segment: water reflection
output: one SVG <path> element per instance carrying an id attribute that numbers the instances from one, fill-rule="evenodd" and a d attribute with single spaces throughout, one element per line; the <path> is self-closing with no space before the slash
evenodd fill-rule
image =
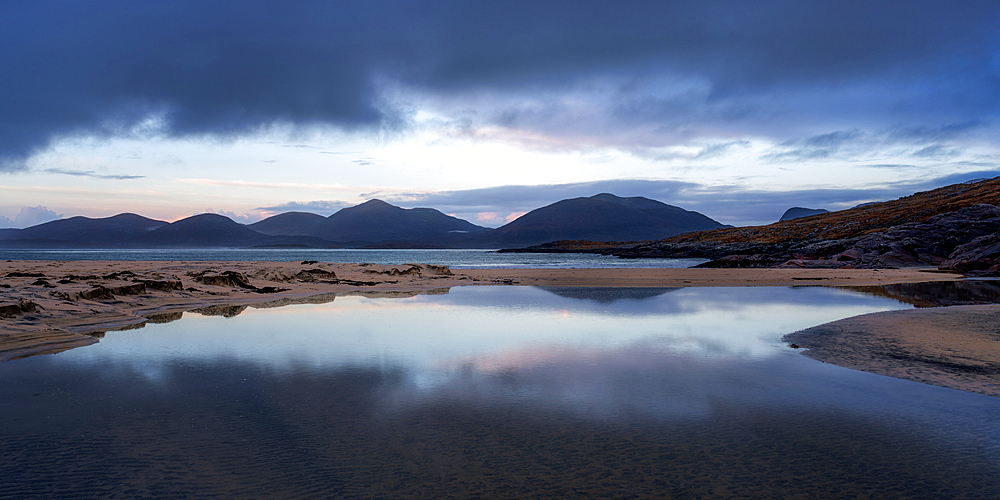
<path id="1" fill-rule="evenodd" d="M 185 314 L 183 320 L 109 334 L 97 346 L 0 364 L 0 497 L 106 496 L 155 497 L 522 498 L 565 497 L 750 498 L 879 496 L 883 498 L 988 498 L 1000 495 L 1000 427 L 995 419 L 1000 400 L 824 365 L 793 353 L 778 341 L 783 333 L 852 315 L 909 306 L 893 300 L 826 288 L 714 288 L 667 290 L 645 293 L 503 287 L 473 288 L 400 298 L 338 297 L 331 302 L 266 309 L 248 308 L 236 317 Z"/>
<path id="2" fill-rule="evenodd" d="M 153 325 L 125 333 L 108 335 L 94 348 L 70 351 L 61 358 L 69 362 L 90 363 L 133 362 L 147 369 L 182 359 L 211 360 L 229 358 L 254 361 L 277 369 L 296 366 L 399 365 L 450 374 L 464 366 L 532 358 L 558 349 L 586 347 L 600 349 L 636 346 L 700 357 L 768 357 L 782 351 L 781 335 L 814 325 L 869 312 L 910 307 L 897 301 L 817 287 L 787 288 L 687 288 L 651 294 L 598 289 L 577 289 L 570 298 L 547 289 L 519 287 L 459 287 L 446 294 L 413 294 L 386 300 L 366 296 L 326 297 L 327 302 L 266 309 L 224 306 L 201 310 L 175 323 Z"/>
<path id="3" fill-rule="evenodd" d="M 545 286 L 540 288 L 561 297 L 592 301 L 600 303 L 611 303 L 623 300 L 639 300 L 651 298 L 682 289 L 677 287 L 628 287 L 606 288 Z"/>
<path id="4" fill-rule="evenodd" d="M 994 280 L 963 280 L 959 281 L 928 282 L 924 283 L 907 283 L 877 286 L 851 287 L 843 288 L 871 295 L 890 298 L 919 307 L 938 307 L 959 305 L 995 304 L 1000 303 L 1000 281 Z"/>

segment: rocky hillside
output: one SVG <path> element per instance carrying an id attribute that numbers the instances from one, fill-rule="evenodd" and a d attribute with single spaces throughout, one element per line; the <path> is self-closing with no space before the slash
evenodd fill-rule
<path id="1" fill-rule="evenodd" d="M 712 260 L 699 266 L 728 268 L 759 267 L 890 268 L 918 266 L 932 266 L 974 275 L 1000 275 L 1000 200 L 1000 177 L 988 180 L 948 186 L 890 201 L 775 223 L 765 226 L 719 229 L 690 233 L 659 241 L 627 244 L 567 241 L 534 247 L 531 251 L 602 253 L 627 258 L 657 257 L 666 258 L 704 258 Z"/>
<path id="2" fill-rule="evenodd" d="M 995 205 L 1000 204 L 1000 176 L 989 180 L 947 186 L 894 200 L 779 222 L 765 226 L 726 228 L 685 234 L 665 240 L 671 242 L 701 242 L 734 243 L 739 242 L 780 243 L 800 241 L 832 240 L 858 237 L 886 230 L 891 227 L 913 222 L 922 222 L 936 215 L 947 213 L 982 203 Z"/>

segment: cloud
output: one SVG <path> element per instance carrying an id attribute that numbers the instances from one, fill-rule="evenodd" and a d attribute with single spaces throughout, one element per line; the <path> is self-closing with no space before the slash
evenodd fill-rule
<path id="1" fill-rule="evenodd" d="M 294 201 L 283 204 L 258 207 L 254 209 L 269 214 L 274 214 L 294 211 L 305 212 L 311 212 L 325 215 L 329 215 L 337 211 L 342 208 L 353 206 L 353 204 L 339 201 L 324 201 L 294 202 Z"/>
<path id="2" fill-rule="evenodd" d="M 862 131 L 857 129 L 841 130 L 812 136 L 789 139 L 774 147 L 771 152 L 760 156 L 761 160 L 772 162 L 801 162 L 820 159 L 854 160 L 874 156 L 882 157 L 887 154 L 898 154 L 905 157 L 935 160 L 953 160 L 961 155 L 961 149 L 940 143 L 943 141 L 958 141 L 971 139 L 989 129 L 990 123 L 977 121 L 946 124 L 935 127 L 887 127 Z"/>
<path id="3" fill-rule="evenodd" d="M 855 189 L 823 188 L 777 191 L 749 190 L 737 185 L 710 186 L 686 182 L 654 180 L 614 180 L 580 183 L 527 186 L 503 186 L 490 188 L 418 194 L 412 194 L 406 202 L 389 201 L 409 207 L 422 206 L 435 208 L 483 225 L 494 227 L 510 221 L 529 211 L 563 199 L 587 196 L 608 192 L 623 197 L 640 196 L 701 213 L 723 223 L 740 226 L 767 224 L 777 221 L 787 208 L 798 206 L 836 210 L 850 208 L 862 203 L 890 200 L 947 185 L 978 179 L 1000 176 L 1000 170 L 985 170 L 937 177 L 930 177 Z M 502 213 L 510 213 L 502 221 L 498 216 Z M 487 216 L 497 216 L 487 221 Z"/>
<path id="4" fill-rule="evenodd" d="M 951 148 L 941 144 L 935 144 L 919 149 L 911 154 L 912 157 L 939 160 L 948 160 L 953 159 L 961 155 L 960 151 L 954 148 Z"/>
<path id="5" fill-rule="evenodd" d="M 6 228 L 13 227 L 14 221 L 9 218 L 5 216 L 0 215 L 0 228 Z"/>
<path id="6" fill-rule="evenodd" d="M 218 210 L 217 212 L 210 208 L 205 210 L 205 212 L 210 213 L 214 213 L 225 216 L 236 222 L 243 224 L 250 224 L 261 220 L 265 217 L 260 212 L 251 214 L 252 213 L 245 213 L 241 215 L 238 215 L 231 211 Z"/>
<path id="7" fill-rule="evenodd" d="M 128 180 L 146 178 L 142 175 L 114 175 L 98 174 L 91 170 L 84 170 L 86 171 L 54 168 L 46 168 L 39 171 L 45 173 L 66 175 L 99 179 L 114 180 Z"/>
<path id="8" fill-rule="evenodd" d="M 509 214 L 503 219 L 508 223 L 511 222 L 519 218 L 527 213 L 528 212 L 513 212 Z"/>
<path id="9" fill-rule="evenodd" d="M 0 66 L 16 77 L 0 80 L 0 171 L 25 170 L 24 159 L 59 137 L 83 134 L 105 137 L 133 134 L 153 117 L 160 121 L 156 132 L 173 136 L 228 136 L 252 134 L 272 124 L 329 125 L 349 130 L 390 130 L 411 125 L 414 107 L 386 92 L 395 85 L 441 98 L 458 94 L 455 106 L 481 115 L 473 127 L 484 124 L 572 136 L 601 137 L 625 124 L 620 140 L 648 141 L 641 131 L 680 137 L 730 130 L 769 132 L 799 129 L 803 123 L 884 122 L 926 123 L 929 130 L 952 118 L 977 120 L 997 115 L 1000 105 L 995 58 L 1000 4 L 985 0 L 905 2 L 809 2 L 708 0 L 701 2 L 632 1 L 625 4 L 560 0 L 545 2 L 390 1 L 374 3 L 303 1 L 292 7 L 276 2 L 204 2 L 189 0 L 123 6 L 120 1 L 75 2 L 42 0 L 9 4 L 0 20 Z M 578 88 L 586 100 L 576 103 L 550 99 L 568 88 Z M 528 106 L 510 105 L 524 96 L 542 96 Z M 613 80 L 612 92 L 587 87 Z M 665 93 L 651 82 L 674 82 Z M 803 145 L 815 155 L 826 146 Z"/>
<path id="10" fill-rule="evenodd" d="M 23 207 L 15 217 L 11 225 L 14 227 L 23 228 L 63 218 L 63 214 L 57 214 L 44 206 L 37 206 L 35 207 Z"/>
<path id="11" fill-rule="evenodd" d="M 474 208 L 478 212 L 494 212 L 529 211 L 540 206 L 547 205 L 563 199 L 590 196 L 604 192 L 609 192 L 625 196 L 644 196 L 656 199 L 670 199 L 685 190 L 699 186 L 692 182 L 633 179 L 619 179 L 589 182 L 539 185 L 513 185 L 464 190 L 418 193 L 404 193 L 397 195 L 385 196 L 386 201 L 405 204 L 409 206 L 431 206 L 447 212 L 461 208 L 462 213 Z"/>

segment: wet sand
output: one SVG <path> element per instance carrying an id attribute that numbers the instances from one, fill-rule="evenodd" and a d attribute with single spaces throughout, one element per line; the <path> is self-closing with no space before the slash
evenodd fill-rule
<path id="1" fill-rule="evenodd" d="M 102 332 L 173 320 L 184 311 L 226 315 L 247 307 L 276 307 L 293 303 L 324 302 L 343 295 L 408 296 L 420 293 L 446 293 L 451 286 L 486 285 L 585 286 L 606 287 L 783 286 L 864 286 L 956 280 L 962 276 L 918 268 L 883 270 L 823 269 L 459 269 L 422 264 L 384 265 L 308 262 L 38 261 L 0 261 L 0 362 L 96 343 Z M 789 340 L 810 348 L 809 356 L 846 367 L 979 393 L 999 395 L 1000 337 L 1000 306 L 974 306 L 898 312 L 863 316 L 823 325 L 789 336 Z"/>
<path id="2" fill-rule="evenodd" d="M 883 312 L 857 316 L 813 327 L 784 336 L 784 340 L 805 349 L 804 354 L 818 360 L 857 370 L 992 396 L 1000 396 L 1000 305 L 971 305 Z"/>

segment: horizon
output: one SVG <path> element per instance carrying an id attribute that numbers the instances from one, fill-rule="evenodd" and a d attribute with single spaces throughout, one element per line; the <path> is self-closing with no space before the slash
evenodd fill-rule
<path id="1" fill-rule="evenodd" d="M 607 192 L 623 197 L 642 196 L 736 226 L 771 224 L 791 207 L 839 210 L 1000 173 L 999 127 L 1000 6 L 994 2 L 846 2 L 834 8 L 823 2 L 741 4 L 722 0 L 676 5 L 641 1 L 604 5 L 562 1 L 482 5 L 459 2 L 390 2 L 366 6 L 305 2 L 292 9 L 276 3 L 194 2 L 127 6 L 105 0 L 85 5 L 55 1 L 7 5 L 0 19 L 1 61 L 12 77 L 0 82 L 7 101 L 0 109 L 0 228 L 25 227 L 76 215 L 101 218 L 129 212 L 168 222 L 200 213 L 219 213 L 246 225 L 289 210 L 327 215 L 375 197 L 402 208 L 433 208 L 484 227 L 498 227 L 524 213 L 561 200 Z"/>

